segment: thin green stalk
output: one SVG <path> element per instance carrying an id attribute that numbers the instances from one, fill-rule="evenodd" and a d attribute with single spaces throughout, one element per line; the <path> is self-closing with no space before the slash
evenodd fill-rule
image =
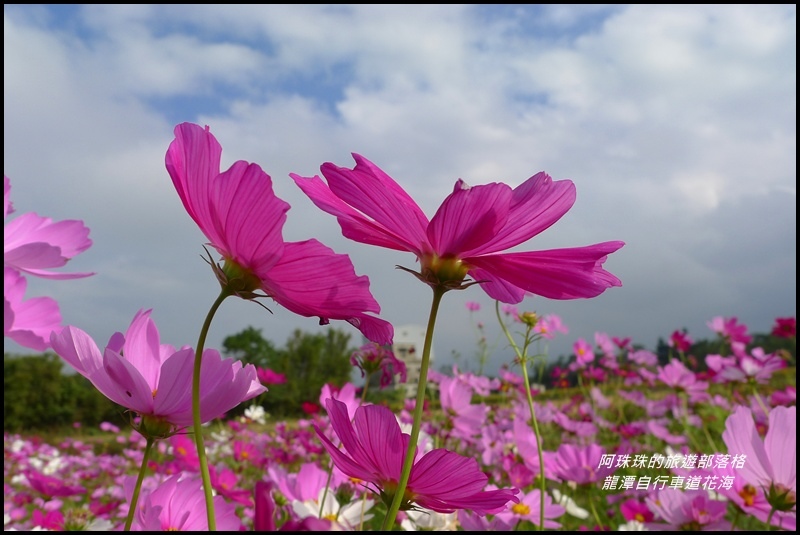
<path id="1" fill-rule="evenodd" d="M 195 353 L 192 387 L 192 400 L 193 428 L 205 498 L 209 531 L 216 531 L 216 524 L 212 488 L 209 469 L 204 445 L 200 407 L 200 387 L 202 354 L 211 322 L 217 310 L 226 297 L 232 294 L 224 288 L 211 307 L 202 326 Z"/>
<path id="2" fill-rule="evenodd" d="M 137 508 L 138 500 L 145 474 L 147 470 L 147 464 L 153 445 L 155 441 L 151 438 L 147 438 L 142 462 L 135 487 L 133 493 L 124 529 L 124 531 L 130 531 Z"/>
<path id="3" fill-rule="evenodd" d="M 422 354 L 412 428 L 409 443 L 400 477 L 393 499 L 383 523 L 382 530 L 390 530 L 394 523 L 404 497 L 414 460 L 420 430 L 427 383 L 427 377 L 435 323 L 442 297 L 447 290 L 441 287 L 433 287 L 433 297 Z"/>
<path id="4" fill-rule="evenodd" d="M 736 524 L 737 524 L 742 512 L 741 508 L 735 505 L 735 509 L 733 521 L 731 523 L 731 530 L 732 532 L 736 531 Z"/>
<path id="5" fill-rule="evenodd" d="M 334 465 L 332 461 L 329 464 L 327 478 L 326 483 L 322 497 L 320 501 L 320 506 L 318 512 L 318 518 L 322 518 L 323 511 L 326 498 L 329 491 L 331 481 L 332 477 L 332 473 Z"/>
<path id="6" fill-rule="evenodd" d="M 755 399 L 761 408 L 764 412 L 764 413 L 768 418 L 770 412 L 759 393 L 755 384 L 752 385 L 752 386 Z"/>
<path id="7" fill-rule="evenodd" d="M 600 529 L 603 530 L 605 527 L 603 523 L 600 519 L 599 515 L 594 504 L 594 500 L 591 494 L 588 498 L 590 509 Z"/>
<path id="8" fill-rule="evenodd" d="M 502 329 L 514 350 L 521 364 L 525 386 L 525 390 L 527 402 L 532 421 L 532 425 L 536 442 L 539 461 L 541 486 L 540 487 L 540 519 L 539 530 L 544 532 L 545 502 L 545 489 L 544 462 L 541 437 L 538 426 L 538 422 L 535 414 L 527 369 L 527 355 L 528 337 L 526 332 L 526 340 L 524 346 L 525 350 L 521 351 L 510 332 L 501 318 L 499 308 L 499 301 L 496 301 L 496 313 Z"/>
<path id="9" fill-rule="evenodd" d="M 769 513 L 766 521 L 767 527 L 767 531 L 771 531 L 772 529 L 772 519 L 776 510 L 773 506 Z"/>

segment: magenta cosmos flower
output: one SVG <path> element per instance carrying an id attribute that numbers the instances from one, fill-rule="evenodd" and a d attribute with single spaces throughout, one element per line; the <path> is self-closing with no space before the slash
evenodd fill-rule
<path id="1" fill-rule="evenodd" d="M 160 336 L 149 310 L 137 313 L 124 336 L 120 332 L 113 335 L 102 353 L 88 334 L 72 326 L 65 327 L 60 333 L 51 335 L 52 348 L 79 373 L 89 379 L 99 391 L 114 402 L 143 416 L 139 431 L 146 436 L 163 436 L 183 427 L 192 425 L 192 383 L 194 350 L 187 346 L 177 350 L 173 346 L 160 344 Z M 240 361 L 222 358 L 216 350 L 208 349 L 203 352 L 201 375 L 201 391 L 200 410 L 202 422 L 207 422 L 222 415 L 242 402 L 253 398 L 267 390 L 259 382 L 255 368 L 251 363 L 243 367 Z"/>
<path id="2" fill-rule="evenodd" d="M 320 167 L 327 184 L 318 176 L 307 177 L 291 174 L 292 178 L 319 208 L 337 217 L 345 237 L 363 243 L 414 253 L 420 263 L 419 277 L 428 284 L 445 288 L 462 287 L 468 273 L 494 299 L 510 304 L 519 303 L 528 292 L 553 299 L 593 298 L 612 286 L 621 286 L 620 280 L 601 267 L 608 255 L 625 245 L 620 241 L 612 241 L 585 247 L 531 252 L 500 253 L 534 237 L 552 225 L 566 213 L 575 201 L 575 186 L 570 180 L 553 181 L 546 173 L 538 173 L 514 189 L 503 183 L 493 183 L 469 188 L 461 179 L 430 221 L 410 196 L 390 177 L 366 158 L 353 153 L 356 165 L 352 170 L 326 162 Z"/>
<path id="3" fill-rule="evenodd" d="M 37 297 L 29 299 L 24 299 L 28 281 L 15 269 L 6 267 L 4 271 L 4 335 L 22 346 L 39 351 L 44 351 L 50 346 L 49 341 L 51 332 L 61 329 L 61 315 L 56 301 L 48 297 Z"/>
<path id="4" fill-rule="evenodd" d="M 400 427 L 393 413 L 386 407 L 375 405 L 359 406 L 351 423 L 345 404 L 330 398 L 326 404 L 333 428 L 340 440 L 345 451 L 340 451 L 315 424 L 316 431 L 337 467 L 346 475 L 372 485 L 386 503 L 390 505 L 399 480 L 405 455 L 410 439 L 409 435 L 401 432 Z M 451 513 L 459 509 L 469 509 L 479 514 L 492 514 L 503 510 L 509 501 L 519 502 L 515 496 L 517 489 L 484 490 L 489 479 L 480 469 L 476 459 L 461 456 L 445 449 L 435 449 L 415 459 L 400 510 L 409 510 L 413 504 L 442 513 Z"/>
<path id="5" fill-rule="evenodd" d="M 39 216 L 31 211 L 20 215 L 4 225 L 4 266 L 13 268 L 21 272 L 48 279 L 71 279 L 91 276 L 91 272 L 69 273 L 57 272 L 50 269 L 63 267 L 71 259 L 91 246 L 92 242 L 89 238 L 89 230 L 81 220 L 65 220 L 56 222 L 49 218 Z M 4 175 L 4 219 L 14 211 L 10 198 L 10 179 Z"/>
<path id="6" fill-rule="evenodd" d="M 282 231 L 289 205 L 274 195 L 270 176 L 256 164 L 237 161 L 226 171 L 220 172 L 222 148 L 210 131 L 195 124 L 184 123 L 175 127 L 175 136 L 166 153 L 166 168 L 187 211 L 223 259 L 223 266 L 213 266 L 222 284 L 241 297 L 248 298 L 258 297 L 255 291 L 260 290 L 290 311 L 306 317 L 318 316 L 324 325 L 331 319 L 345 320 L 360 330 L 368 339 L 383 344 L 390 344 L 393 336 L 392 324 L 368 314 L 380 312 L 380 307 L 370 292 L 368 277 L 356 275 L 349 256 L 336 253 L 316 240 L 297 242 L 283 242 Z"/>

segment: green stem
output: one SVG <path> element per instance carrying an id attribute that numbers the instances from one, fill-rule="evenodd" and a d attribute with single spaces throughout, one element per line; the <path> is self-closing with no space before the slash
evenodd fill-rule
<path id="1" fill-rule="evenodd" d="M 753 384 L 752 387 L 754 396 L 759 405 L 764 412 L 764 413 L 768 418 L 770 412 L 759 393 L 755 384 Z"/>
<path id="2" fill-rule="evenodd" d="M 736 524 L 737 524 L 740 517 L 742 511 L 740 507 L 736 506 L 735 507 L 734 517 L 731 526 L 731 530 L 732 532 L 736 531 Z"/>
<path id="3" fill-rule="evenodd" d="M 530 390 L 530 384 L 527 369 L 527 355 L 526 357 L 528 342 L 526 333 L 525 352 L 521 351 L 502 319 L 499 308 L 499 301 L 495 301 L 497 317 L 503 331 L 521 363 L 522 371 L 524 380 L 526 397 L 529 410 L 532 420 L 532 426 L 534 433 L 539 461 L 540 471 L 540 517 L 539 530 L 544 532 L 545 504 L 545 487 L 544 462 L 541 437 L 538 426 L 538 422 L 535 413 L 532 396 Z"/>
<path id="4" fill-rule="evenodd" d="M 601 520 L 595 506 L 593 497 L 591 494 L 588 498 L 590 509 L 600 529 L 603 530 L 605 526 Z"/>
<path id="5" fill-rule="evenodd" d="M 138 500 L 145 474 L 147 470 L 147 464 L 153 445 L 155 441 L 151 438 L 147 438 L 143 458 L 129 508 L 129 510 L 124 529 L 124 531 L 130 531 L 137 508 Z"/>
<path id="6" fill-rule="evenodd" d="M 421 426 L 422 415 L 427 385 L 427 377 L 435 323 L 442 297 L 447 290 L 441 287 L 433 287 L 433 297 L 422 354 L 420 368 L 416 400 L 414 411 L 412 428 L 409 443 L 401 473 L 393 499 L 383 523 L 382 530 L 390 530 L 394 523 L 398 512 L 403 501 L 405 492 L 415 458 L 417 443 Z"/>
<path id="7" fill-rule="evenodd" d="M 772 507 L 766 521 L 767 527 L 767 531 L 771 531 L 772 529 L 772 519 L 776 510 L 774 507 Z"/>
<path id="8" fill-rule="evenodd" d="M 320 502 L 320 506 L 318 512 L 318 518 L 322 518 L 323 511 L 326 498 L 329 491 L 330 485 L 332 478 L 332 473 L 334 465 L 332 461 L 329 464 L 326 483 Z"/>
<path id="9" fill-rule="evenodd" d="M 200 407 L 200 387 L 202 354 L 211 322 L 217 310 L 226 297 L 232 295 L 224 288 L 211 307 L 202 326 L 195 353 L 192 387 L 192 400 L 193 428 L 205 498 L 209 531 L 216 531 L 215 509 L 213 503 L 213 495 L 208 462 L 204 445 Z"/>

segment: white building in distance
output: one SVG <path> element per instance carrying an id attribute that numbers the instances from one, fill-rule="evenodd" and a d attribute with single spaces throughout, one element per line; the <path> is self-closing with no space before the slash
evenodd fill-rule
<path id="1" fill-rule="evenodd" d="M 404 386 L 408 397 L 412 397 L 416 395 L 417 388 L 420 375 L 420 369 L 425 337 L 425 327 L 414 325 L 395 327 L 394 339 L 392 350 L 396 358 L 404 362 L 406 366 L 407 376 L 407 380 Z M 434 359 L 433 348 L 431 348 L 429 367 L 431 370 Z"/>

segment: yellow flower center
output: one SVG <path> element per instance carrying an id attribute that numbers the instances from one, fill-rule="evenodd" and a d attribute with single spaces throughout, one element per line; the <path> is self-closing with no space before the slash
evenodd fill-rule
<path id="1" fill-rule="evenodd" d="M 745 506 L 752 506 L 754 503 L 757 495 L 757 491 L 755 487 L 747 483 L 740 492 L 739 490 L 739 496 L 743 499 Z"/>
<path id="2" fill-rule="evenodd" d="M 531 510 L 529 506 L 523 503 L 516 503 L 510 508 L 513 512 L 520 515 L 525 516 L 529 515 Z"/>

